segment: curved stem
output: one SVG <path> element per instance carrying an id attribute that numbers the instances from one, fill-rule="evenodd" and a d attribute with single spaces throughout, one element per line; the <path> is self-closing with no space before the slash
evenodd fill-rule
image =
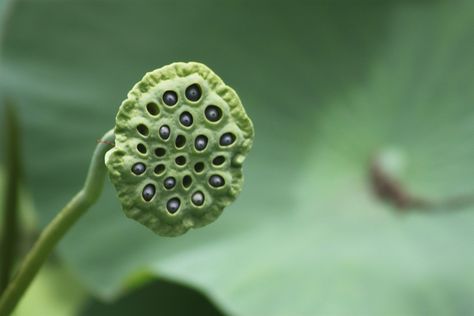
<path id="1" fill-rule="evenodd" d="M 12 312 L 19 301 L 41 267 L 58 242 L 70 228 L 90 206 L 94 204 L 100 195 L 102 190 L 106 172 L 104 161 L 104 155 L 110 149 L 110 145 L 114 140 L 113 130 L 110 130 L 97 145 L 92 158 L 86 180 L 84 186 L 60 212 L 41 233 L 38 240 L 26 257 L 18 272 L 10 283 L 0 300 L 0 316 L 7 316 Z"/>

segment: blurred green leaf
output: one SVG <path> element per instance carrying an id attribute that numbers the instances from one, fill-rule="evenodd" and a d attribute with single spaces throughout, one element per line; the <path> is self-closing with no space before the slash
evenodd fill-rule
<path id="1" fill-rule="evenodd" d="M 104 303 L 97 301 L 90 301 L 80 310 L 80 315 L 89 316 L 94 316 L 111 315 L 118 316 L 139 315 L 143 316 L 152 315 L 165 315 L 169 316 L 196 315 L 217 316 L 222 315 L 203 295 L 196 291 L 180 285 L 163 280 L 160 280 L 146 285 L 142 288 L 135 291 L 121 298 L 113 303 Z"/>
<path id="2" fill-rule="evenodd" d="M 55 262 L 50 261 L 42 268 L 15 311 L 15 316 L 34 316 L 38 315 L 59 316 L 63 316 L 76 315 L 78 308 L 82 305 L 86 298 L 86 292 L 71 275 L 62 266 Z"/>
<path id="3" fill-rule="evenodd" d="M 100 202 L 79 223 L 60 246 L 60 254 L 82 281 L 100 296 L 111 297 L 121 292 L 131 274 L 146 270 L 202 289 L 226 311 L 241 315 L 447 315 L 464 315 L 474 311 L 473 254 L 474 230 L 474 206 L 462 212 L 446 211 L 438 215 L 412 214 L 402 215 L 374 199 L 368 180 L 369 161 L 375 154 L 395 151 L 406 162 L 399 179 L 412 192 L 435 200 L 474 192 L 473 144 L 474 126 L 474 9 L 472 5 L 399 2 L 308 4 L 185 2 L 109 1 L 23 1 L 18 3 L 6 38 L 0 86 L 18 98 L 25 127 L 27 173 L 44 225 L 81 185 L 96 139 L 112 126 L 117 109 L 129 88 L 149 70 L 174 61 L 196 60 L 206 63 L 238 91 L 256 127 L 257 140 L 246 164 L 246 184 L 240 197 L 215 224 L 175 239 L 160 238 L 123 216 L 110 184 Z"/>

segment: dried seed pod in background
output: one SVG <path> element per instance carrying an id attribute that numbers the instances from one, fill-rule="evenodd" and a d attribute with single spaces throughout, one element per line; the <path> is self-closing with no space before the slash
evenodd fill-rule
<path id="1" fill-rule="evenodd" d="M 136 84 L 120 107 L 116 120 L 115 133 L 115 147 L 107 153 L 105 160 L 111 180 L 116 189 L 124 211 L 127 216 L 138 221 L 160 235 L 173 236 L 181 235 L 191 228 L 204 226 L 214 221 L 222 212 L 224 208 L 234 200 L 240 191 L 243 183 L 242 164 L 252 144 L 254 135 L 253 126 L 245 111 L 237 94 L 206 66 L 195 62 L 188 63 L 174 63 L 146 74 L 144 78 Z"/>

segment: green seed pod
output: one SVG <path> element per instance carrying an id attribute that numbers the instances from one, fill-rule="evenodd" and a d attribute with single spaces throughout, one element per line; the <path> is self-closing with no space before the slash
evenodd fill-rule
<path id="1" fill-rule="evenodd" d="M 175 236 L 183 234 L 191 228 L 204 226 L 214 221 L 236 197 L 243 185 L 242 164 L 252 145 L 254 134 L 252 123 L 246 113 L 237 94 L 206 66 L 195 62 L 188 63 L 174 63 L 146 74 L 143 79 L 134 86 L 121 106 L 116 118 L 115 135 L 115 147 L 107 153 L 105 159 L 111 180 L 116 189 L 124 211 L 127 216 L 138 221 L 160 235 L 167 236 Z"/>

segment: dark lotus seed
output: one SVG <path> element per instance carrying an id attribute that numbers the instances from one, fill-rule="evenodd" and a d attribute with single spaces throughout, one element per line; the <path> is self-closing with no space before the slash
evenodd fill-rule
<path id="1" fill-rule="evenodd" d="M 164 125 L 160 127 L 159 131 L 160 137 L 164 140 L 168 139 L 170 135 L 170 128 L 166 125 Z"/>
<path id="2" fill-rule="evenodd" d="M 222 113 L 221 109 L 216 106 L 212 105 L 209 105 L 205 110 L 205 115 L 208 120 L 212 122 L 216 122 L 217 121 L 222 117 Z"/>
<path id="3" fill-rule="evenodd" d="M 225 157 L 223 156 L 218 156 L 213 159 L 212 163 L 217 166 L 222 165 L 225 161 Z"/>
<path id="4" fill-rule="evenodd" d="M 174 177 L 169 177 L 164 180 L 164 187 L 169 190 L 170 189 L 171 189 L 176 185 L 176 181 Z"/>
<path id="5" fill-rule="evenodd" d="M 220 187 L 224 185 L 224 180 L 221 176 L 217 175 L 212 175 L 209 179 L 209 184 L 214 187 Z"/>
<path id="6" fill-rule="evenodd" d="M 203 135 L 200 135 L 196 137 L 195 142 L 195 148 L 199 151 L 204 150 L 206 147 L 208 142 L 208 138 L 207 137 Z"/>
<path id="7" fill-rule="evenodd" d="M 139 124 L 137 127 L 137 130 L 141 135 L 146 136 L 149 134 L 149 131 L 147 126 L 143 124 Z"/>
<path id="8" fill-rule="evenodd" d="M 156 103 L 152 102 L 149 102 L 146 107 L 149 114 L 153 116 L 155 116 L 159 114 L 159 109 Z"/>
<path id="9" fill-rule="evenodd" d="M 155 151 L 155 155 L 158 157 L 162 157 L 166 154 L 166 150 L 164 148 L 158 147 L 160 148 L 156 148 Z"/>
<path id="10" fill-rule="evenodd" d="M 175 163 L 180 166 L 182 166 L 186 164 L 186 157 L 182 156 L 179 156 L 175 158 Z"/>
<path id="11" fill-rule="evenodd" d="M 193 84 L 188 87 L 187 87 L 185 92 L 186 98 L 190 100 L 191 101 L 196 101 L 200 99 L 201 95 L 201 89 L 199 85 L 197 84 Z"/>
<path id="12" fill-rule="evenodd" d="M 232 144 L 235 140 L 235 135 L 231 133 L 226 133 L 222 135 L 220 139 L 220 145 L 223 146 L 228 146 Z"/>
<path id="13" fill-rule="evenodd" d="M 180 116 L 180 120 L 181 124 L 187 127 L 191 126 L 193 122 L 193 118 L 191 114 L 188 112 L 183 112 Z"/>
<path id="14" fill-rule="evenodd" d="M 180 200 L 177 198 L 171 198 L 167 203 L 167 210 L 172 214 L 176 212 L 179 209 L 180 205 Z"/>
<path id="15" fill-rule="evenodd" d="M 194 205 L 199 206 L 203 205 L 205 199 L 204 194 L 200 191 L 198 191 L 193 194 L 191 199 L 192 199 L 193 204 L 196 204 Z"/>
<path id="16" fill-rule="evenodd" d="M 137 145 L 137 149 L 140 153 L 144 154 L 148 151 L 147 150 L 144 144 L 141 143 Z"/>
<path id="17" fill-rule="evenodd" d="M 142 163 L 135 163 L 132 167 L 132 171 L 135 175 L 139 175 L 145 172 L 146 168 L 146 166 Z"/>
<path id="18" fill-rule="evenodd" d="M 155 174 L 159 175 L 159 174 L 163 173 L 165 169 L 165 165 L 161 164 L 158 164 L 155 168 L 154 170 Z"/>
<path id="19" fill-rule="evenodd" d="M 186 188 L 190 186 L 192 182 L 192 180 L 191 176 L 187 175 L 183 177 L 183 186 Z"/>
<path id="20" fill-rule="evenodd" d="M 152 184 L 147 184 L 144 188 L 142 194 L 143 199 L 146 201 L 150 201 L 153 197 L 155 194 L 155 186 Z"/>
<path id="21" fill-rule="evenodd" d="M 180 148 L 184 146 L 186 142 L 186 138 L 182 135 L 178 135 L 175 141 L 176 147 Z"/>
<path id="22" fill-rule="evenodd" d="M 175 105 L 176 104 L 178 100 L 178 96 L 177 96 L 176 92 L 172 91 L 166 91 L 163 95 L 163 101 L 166 105 L 171 106 Z"/>
<path id="23" fill-rule="evenodd" d="M 194 166 L 194 170 L 198 173 L 202 172 L 204 169 L 204 163 L 202 162 L 197 162 Z"/>

